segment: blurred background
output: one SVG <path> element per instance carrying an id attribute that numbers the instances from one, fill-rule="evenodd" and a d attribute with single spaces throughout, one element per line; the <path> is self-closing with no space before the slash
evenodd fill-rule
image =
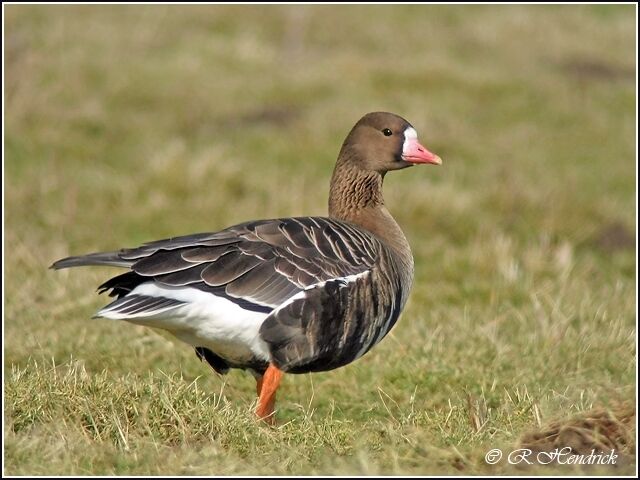
<path id="1" fill-rule="evenodd" d="M 155 239 L 221 228 L 254 218 L 325 214 L 329 180 L 341 143 L 353 124 L 368 111 L 386 110 L 401 115 L 414 125 L 423 144 L 444 159 L 442 168 L 412 168 L 386 178 L 385 202 L 407 234 L 416 258 L 416 280 L 409 306 L 391 336 L 364 359 L 345 369 L 314 377 L 316 418 L 331 417 L 356 423 L 344 428 L 344 445 L 388 415 L 376 389 L 379 384 L 403 411 L 431 412 L 435 417 L 412 417 L 412 435 L 443 448 L 454 443 L 464 452 L 483 447 L 489 438 L 513 439 L 528 425 L 615 398 L 632 399 L 635 386 L 636 104 L 635 7 L 630 5 L 498 6 L 451 5 L 385 6 L 263 6 L 5 5 L 4 51 L 5 361 L 9 458 L 13 473 L 33 473 L 47 437 L 25 449 L 23 442 L 33 425 L 54 435 L 55 401 L 38 419 L 18 407 L 53 382 L 35 360 L 78 361 L 91 373 L 108 369 L 114 383 L 130 372 L 143 378 L 149 370 L 179 371 L 189 380 L 202 375 L 203 389 L 219 391 L 220 383 L 186 346 L 175 345 L 140 327 L 87 320 L 106 300 L 92 291 L 113 272 L 95 268 L 52 273 L 46 267 L 62 256 L 132 246 Z M 484 401 L 489 428 L 465 437 L 469 405 L 465 391 Z M 240 410 L 251 400 L 251 380 L 238 372 L 232 374 L 224 392 Z M 289 401 L 311 405 L 309 376 L 290 379 Z M 382 453 L 378 472 L 427 473 L 423 463 L 388 463 Z M 432 419 L 459 405 L 459 422 L 451 433 L 435 428 Z M 527 388 L 536 407 L 518 411 L 503 391 Z M 79 471 L 60 451 L 42 463 L 62 474 Z M 326 460 L 302 455 L 297 472 L 309 472 Z M 284 419 L 296 419 L 300 412 L 284 400 Z M 22 367 L 33 376 L 14 374 Z"/>

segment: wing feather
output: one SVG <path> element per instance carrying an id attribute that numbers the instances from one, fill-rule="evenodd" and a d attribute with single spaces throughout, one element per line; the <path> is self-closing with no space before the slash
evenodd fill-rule
<path id="1" fill-rule="evenodd" d="M 244 275 L 262 264 L 262 260 L 257 257 L 244 254 L 240 252 L 232 252 L 224 255 L 214 262 L 209 263 L 207 268 L 202 271 L 201 276 L 205 283 L 212 286 L 220 286 L 225 285 Z"/>
<path id="2" fill-rule="evenodd" d="M 184 302 L 174 299 L 160 297 L 141 295 L 128 295 L 112 302 L 97 312 L 94 318 L 104 317 L 111 318 L 138 316 L 146 316 L 155 315 L 174 308 L 184 305 Z"/>
<path id="3" fill-rule="evenodd" d="M 249 222 L 237 225 L 218 232 L 189 235 L 146 243 L 139 247 L 101 254 L 93 254 L 55 263 L 61 268 L 99 262 L 130 267 L 132 272 L 110 280 L 102 286 L 103 291 L 112 288 L 112 294 L 125 295 L 135 287 L 136 282 L 155 281 L 170 286 L 188 286 L 237 300 L 238 304 L 259 310 L 276 308 L 298 293 L 313 285 L 333 279 L 361 273 L 371 268 L 383 248 L 375 236 L 351 224 L 323 217 L 300 217 Z M 140 305 L 117 304 L 115 302 L 104 308 L 139 308 Z M 149 304 L 152 309 L 163 304 Z"/>

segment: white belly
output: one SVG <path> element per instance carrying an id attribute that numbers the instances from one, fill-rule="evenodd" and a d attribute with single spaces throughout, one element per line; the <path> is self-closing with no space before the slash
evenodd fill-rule
<path id="1" fill-rule="evenodd" d="M 129 294 L 170 298 L 186 302 L 186 304 L 161 313 L 150 315 L 128 315 L 106 312 L 99 314 L 105 318 L 119 319 L 133 323 L 166 330 L 181 340 L 195 347 L 206 347 L 222 358 L 233 363 L 242 364 L 256 358 L 266 361 L 270 358 L 268 346 L 259 336 L 259 329 L 268 314 L 246 310 L 229 300 L 191 287 L 165 287 L 152 283 L 144 283 L 132 290 Z"/>

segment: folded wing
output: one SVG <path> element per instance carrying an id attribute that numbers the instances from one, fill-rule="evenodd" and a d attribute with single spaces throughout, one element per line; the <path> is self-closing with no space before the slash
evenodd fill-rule
<path id="1" fill-rule="evenodd" d="M 64 268 L 83 265 L 104 265 L 128 267 L 131 271 L 111 279 L 100 286 L 101 292 L 111 290 L 111 295 L 121 298 L 129 293 L 139 284 L 150 281 L 169 287 L 189 287 L 227 298 L 245 309 L 267 313 L 280 306 L 293 296 L 318 283 L 362 273 L 370 269 L 375 262 L 381 247 L 379 241 L 371 235 L 350 224 L 323 217 L 301 217 L 247 222 L 218 232 L 190 235 L 151 242 L 137 248 L 66 258 L 53 264 L 51 268 Z M 144 306 L 141 302 L 136 311 Z"/>

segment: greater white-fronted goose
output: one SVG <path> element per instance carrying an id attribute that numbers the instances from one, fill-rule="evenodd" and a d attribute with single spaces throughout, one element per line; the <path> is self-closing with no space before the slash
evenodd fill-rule
<path id="1" fill-rule="evenodd" d="M 345 365 L 362 356 L 383 338 L 395 324 L 407 300 L 413 279 L 414 265 L 410 247 L 402 231 L 384 205 L 382 187 L 385 173 L 418 164 L 441 164 L 441 159 L 418 143 L 416 131 L 405 119 L 391 113 L 375 112 L 366 115 L 358 121 L 344 141 L 331 180 L 328 217 L 304 217 L 249 221 L 217 232 L 196 234 L 147 243 L 137 248 L 65 258 L 51 265 L 56 269 L 88 265 L 122 266 L 130 271 L 110 279 L 99 287 L 100 293 L 107 291 L 115 300 L 96 313 L 95 317 L 114 319 L 164 329 L 194 347 L 199 359 L 207 361 L 216 372 L 224 374 L 231 368 L 249 369 L 257 379 L 258 405 L 256 415 L 267 420 L 273 420 L 275 394 L 283 373 L 301 373 L 331 370 Z"/>

